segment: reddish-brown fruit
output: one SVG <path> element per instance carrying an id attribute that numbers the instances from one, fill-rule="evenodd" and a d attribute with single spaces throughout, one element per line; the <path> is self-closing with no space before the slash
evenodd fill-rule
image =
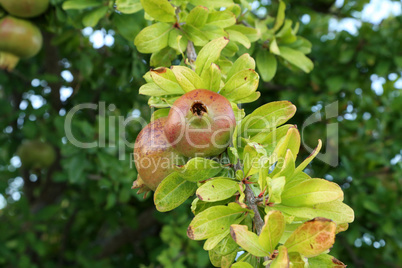
<path id="1" fill-rule="evenodd" d="M 169 143 L 164 135 L 163 128 L 166 122 L 167 118 L 160 118 L 150 123 L 141 131 L 137 137 L 134 148 L 134 160 L 136 168 L 140 178 L 135 181 L 133 187 L 142 189 L 141 188 L 145 186 L 154 191 L 163 179 L 174 171 L 173 169 L 175 165 L 183 165 L 185 162 L 185 157 L 177 153 Z"/>
<path id="2" fill-rule="evenodd" d="M 0 51 L 12 54 L 19 58 L 29 58 L 34 56 L 38 53 L 42 46 L 43 39 L 40 30 L 32 23 L 28 21 L 22 19 L 18 19 L 11 16 L 7 16 L 0 20 Z"/>
<path id="3" fill-rule="evenodd" d="M 4 9 L 5 10 L 11 15 L 23 18 L 31 18 L 40 15 L 46 11 L 49 5 L 49 0 L 0 0 L 0 3 Z"/>
<path id="4" fill-rule="evenodd" d="M 234 113 L 231 104 L 226 98 L 219 94 L 206 89 L 196 89 L 185 94 L 175 101 L 169 113 L 167 121 L 164 130 L 167 139 L 178 152 L 188 157 L 193 157 L 198 156 L 203 157 L 216 156 L 223 152 L 229 145 L 231 136 L 236 124 Z"/>

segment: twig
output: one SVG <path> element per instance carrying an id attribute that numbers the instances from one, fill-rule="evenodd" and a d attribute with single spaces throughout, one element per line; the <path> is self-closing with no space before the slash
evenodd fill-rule
<path id="1" fill-rule="evenodd" d="M 187 56 L 190 63 L 191 64 L 192 64 L 196 61 L 197 57 L 197 53 L 196 53 L 194 45 L 192 41 L 188 41 L 187 48 Z"/>

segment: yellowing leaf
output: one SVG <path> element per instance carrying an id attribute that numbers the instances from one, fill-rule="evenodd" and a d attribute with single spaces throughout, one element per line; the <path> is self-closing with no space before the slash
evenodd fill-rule
<path id="1" fill-rule="evenodd" d="M 154 202 L 156 207 L 158 211 L 164 212 L 172 210 L 180 205 L 185 201 L 192 195 L 193 195 L 197 187 L 196 183 L 190 182 L 183 179 L 175 172 L 165 178 L 159 185 L 155 192 L 154 197 Z"/>
<path id="2" fill-rule="evenodd" d="M 219 173 L 222 169 L 221 165 L 218 162 L 204 158 L 200 157 L 196 157 L 189 160 L 185 165 L 176 167 L 175 168 L 178 172 L 182 178 L 194 182 L 202 181 L 213 177 Z"/>
<path id="3" fill-rule="evenodd" d="M 242 99 L 250 95 L 256 91 L 258 87 L 259 80 L 259 76 L 254 70 L 250 69 L 245 69 L 238 72 L 231 77 L 226 83 L 224 87 L 220 90 L 220 94 L 224 96 L 230 101 L 234 101 Z"/>
<path id="4" fill-rule="evenodd" d="M 227 74 L 226 78 L 226 82 L 227 81 L 236 73 L 245 69 L 255 69 L 255 62 L 253 58 L 247 53 L 245 53 L 237 59 L 231 67 Z"/>
<path id="5" fill-rule="evenodd" d="M 322 218 L 315 218 L 314 220 L 308 221 L 304 223 L 294 231 L 284 244 L 287 248 L 289 252 L 298 252 L 304 256 L 310 258 L 318 255 L 331 248 L 335 241 L 335 236 L 336 224 L 328 219 Z"/>
<path id="6" fill-rule="evenodd" d="M 196 73 L 202 77 L 203 72 L 208 70 L 208 69 L 212 63 L 217 61 L 219 59 L 222 49 L 228 44 L 229 40 L 223 37 L 221 37 L 210 42 L 201 49 L 195 62 L 196 67 L 195 69 Z"/>
<path id="7" fill-rule="evenodd" d="M 202 3 L 202 5 L 208 8 L 215 8 L 228 7 L 232 5 L 233 5 L 233 0 L 203 0 Z M 199 5 L 201 1 L 197 0 L 190 0 L 189 2 L 194 5 Z"/>
<path id="8" fill-rule="evenodd" d="M 255 233 L 248 231 L 248 227 L 244 225 L 232 224 L 230 228 L 230 232 L 232 237 L 235 242 L 245 250 L 255 256 L 260 257 L 264 257 L 269 255 L 269 252 L 265 250 L 259 242 L 259 238 L 258 237 Z"/>
<path id="9" fill-rule="evenodd" d="M 334 257 L 330 255 L 326 254 L 322 254 L 312 258 L 309 258 L 308 262 L 311 268 L 312 267 L 317 267 L 336 268 L 344 268 L 347 266 L 346 265 Z"/>
<path id="10" fill-rule="evenodd" d="M 231 267 L 232 268 L 252 268 L 254 267 L 250 264 L 245 262 L 238 262 L 234 263 Z"/>
<path id="11" fill-rule="evenodd" d="M 189 226 L 187 230 L 187 234 L 190 239 L 195 240 L 201 240 L 209 238 L 217 235 L 229 229 L 231 224 L 235 222 L 239 223 L 245 216 L 246 210 L 241 208 L 239 204 L 236 207 L 232 206 L 214 206 L 207 209 L 201 212 L 194 217 Z"/>
<path id="12" fill-rule="evenodd" d="M 343 201 L 343 192 L 341 188 L 335 183 L 322 179 L 313 179 L 304 181 L 296 185 L 291 188 L 286 188 L 282 195 L 282 204 L 284 205 L 296 207 L 305 206 L 311 206 L 336 200 Z"/>
<path id="13" fill-rule="evenodd" d="M 260 235 L 258 239 L 260 244 L 267 252 L 272 253 L 276 247 L 285 229 L 285 221 L 284 217 L 280 211 L 269 211 L 264 218 L 264 226 L 262 227 Z"/>
<path id="14" fill-rule="evenodd" d="M 198 198 L 203 201 L 208 202 L 213 202 L 223 200 L 232 197 L 236 192 L 240 190 L 238 182 L 232 179 L 228 178 L 215 178 L 208 181 L 204 184 L 198 188 L 196 193 Z"/>
<path id="15" fill-rule="evenodd" d="M 241 44 L 246 48 L 250 48 L 251 44 L 248 38 L 242 33 L 238 31 L 234 30 L 227 30 L 227 32 L 229 35 L 229 39 L 232 41 L 237 42 Z"/>
<path id="16" fill-rule="evenodd" d="M 210 67 L 205 71 L 203 73 L 202 79 L 204 84 L 204 88 L 216 92 L 218 92 L 221 86 L 222 81 L 221 79 L 221 75 L 222 77 L 221 71 L 218 66 L 214 63 L 212 63 Z"/>
<path id="17" fill-rule="evenodd" d="M 184 92 L 177 80 L 172 70 L 171 69 L 162 67 L 163 68 L 159 68 L 151 70 L 150 74 L 153 81 L 153 82 L 169 94 L 183 94 Z"/>
<path id="18" fill-rule="evenodd" d="M 318 140 L 318 144 L 317 146 L 309 156 L 296 168 L 295 173 L 300 172 L 302 172 L 307 166 L 315 157 L 319 152 L 322 146 L 322 143 L 320 139 Z"/>
<path id="19" fill-rule="evenodd" d="M 191 91 L 191 90 L 203 88 L 204 83 L 201 79 L 194 71 L 187 67 L 183 66 L 172 66 L 171 70 L 172 70 L 178 82 L 184 91 L 187 92 Z"/>
<path id="20" fill-rule="evenodd" d="M 162 22 L 154 24 L 143 29 L 136 37 L 134 41 L 134 45 L 136 46 L 138 51 L 142 53 L 151 53 L 156 52 L 164 48 L 168 45 L 169 32 L 172 30 L 172 26 Z"/>
<path id="21" fill-rule="evenodd" d="M 186 23 L 191 25 L 197 28 L 201 28 L 206 24 L 208 17 L 208 8 L 201 6 L 197 6 L 191 10 L 186 19 Z"/>
<path id="22" fill-rule="evenodd" d="M 218 27 L 223 28 L 229 27 L 235 24 L 236 23 L 236 19 L 235 15 L 231 12 L 227 10 L 223 10 L 225 11 L 219 11 L 211 12 L 208 16 L 208 18 L 206 24 L 218 26 Z"/>
<path id="23" fill-rule="evenodd" d="M 175 12 L 175 8 L 170 4 L 168 0 L 141 0 L 141 3 L 146 13 L 153 18 L 159 21 L 164 22 L 175 22 L 176 20 Z"/>

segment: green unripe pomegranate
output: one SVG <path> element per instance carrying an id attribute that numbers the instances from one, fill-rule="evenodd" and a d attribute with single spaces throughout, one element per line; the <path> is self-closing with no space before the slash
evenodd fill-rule
<path id="1" fill-rule="evenodd" d="M 0 0 L 0 3 L 4 9 L 5 10 L 11 15 L 23 18 L 31 18 L 40 15 L 46 11 L 49 5 L 49 0 Z"/>
<path id="2" fill-rule="evenodd" d="M 10 53 L 14 55 L 19 58 L 29 58 L 35 56 L 40 50 L 42 46 L 43 39 L 40 30 L 32 23 L 28 21 L 21 19 L 15 18 L 11 16 L 7 16 L 0 20 L 0 52 Z"/>
<path id="3" fill-rule="evenodd" d="M 232 134 L 236 125 L 236 121 L 232 107 L 229 101 L 221 95 L 212 91 L 203 89 L 197 89 L 186 93 L 175 101 L 170 109 L 164 132 L 170 144 L 180 153 L 188 157 L 208 157 L 218 155 L 224 151 L 229 145 Z"/>
<path id="4" fill-rule="evenodd" d="M 151 190 L 155 191 L 157 187 L 163 179 L 174 171 L 175 165 L 181 165 L 185 164 L 185 158 L 174 150 L 165 137 L 163 129 L 167 119 L 166 117 L 157 119 L 149 124 L 143 129 L 141 131 L 137 137 L 134 148 L 134 161 L 139 177 L 134 183 L 133 188 L 141 188 L 145 186 Z"/>
<path id="5" fill-rule="evenodd" d="M 17 154 L 20 158 L 23 168 L 30 169 L 42 169 L 50 167 L 54 162 L 56 158 L 56 153 L 53 147 L 48 143 L 40 141 L 35 140 L 33 141 L 27 141 L 21 144 L 17 150 Z"/>

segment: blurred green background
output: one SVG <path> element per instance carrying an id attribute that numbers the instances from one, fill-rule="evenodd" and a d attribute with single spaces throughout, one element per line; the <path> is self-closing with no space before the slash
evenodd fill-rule
<path id="1" fill-rule="evenodd" d="M 137 175 L 130 155 L 132 150 L 125 141 L 133 143 L 142 125 L 134 122 L 125 127 L 119 126 L 118 118 L 141 117 L 149 121 L 151 113 L 145 97 L 138 95 L 138 89 L 144 81 L 142 76 L 149 68 L 149 56 L 138 53 L 133 44 L 134 36 L 147 24 L 141 12 L 131 15 L 109 12 L 95 28 L 84 28 L 81 21 L 86 12 L 74 11 L 65 12 L 60 8 L 64 0 L 52 0 L 50 9 L 46 14 L 32 20 L 41 27 L 44 38 L 44 48 L 36 58 L 22 61 L 12 73 L 0 71 L 0 267 L 182 267 L 210 267 L 207 252 L 203 251 L 202 244 L 187 239 L 186 229 L 192 215 L 188 203 L 169 213 L 160 213 L 155 210 L 151 196 L 144 200 L 130 188 Z M 316 147 L 318 137 L 325 143 L 322 152 L 337 146 L 326 140 L 327 134 L 327 124 L 339 124 L 339 163 L 335 168 L 316 159 L 308 168 L 312 177 L 320 177 L 339 183 L 345 192 L 345 202 L 355 210 L 356 218 L 347 231 L 339 235 L 331 253 L 350 267 L 402 267 L 402 30 L 401 1 L 380 0 L 336 1 L 329 0 L 303 1 L 287 1 L 286 17 L 300 22 L 299 34 L 313 43 L 312 53 L 308 55 L 314 62 L 315 68 L 309 75 L 280 65 L 273 81 L 260 83 L 261 98 L 256 102 L 242 106 L 249 112 L 268 101 L 289 100 L 299 108 L 291 122 L 301 128 L 305 146 Z M 24 140 L 44 140 L 56 149 L 56 161 L 50 168 L 39 170 L 25 170 L 15 152 Z M 93 109 L 84 109 L 76 113 L 72 122 L 73 134 L 81 141 L 91 142 L 105 139 L 107 147 L 82 149 L 73 145 L 67 140 L 64 124 L 68 112 L 75 106 L 84 103 L 104 104 L 106 108 L 104 115 Z M 269 0 L 249 1 L 255 14 L 262 17 L 268 14 L 275 16 L 278 2 Z M 339 116 L 326 118 L 325 107 L 336 101 Z M 302 129 L 304 121 L 314 113 L 321 115 L 323 119 Z M 309 151 L 302 147 L 300 160 L 309 155 Z"/>

